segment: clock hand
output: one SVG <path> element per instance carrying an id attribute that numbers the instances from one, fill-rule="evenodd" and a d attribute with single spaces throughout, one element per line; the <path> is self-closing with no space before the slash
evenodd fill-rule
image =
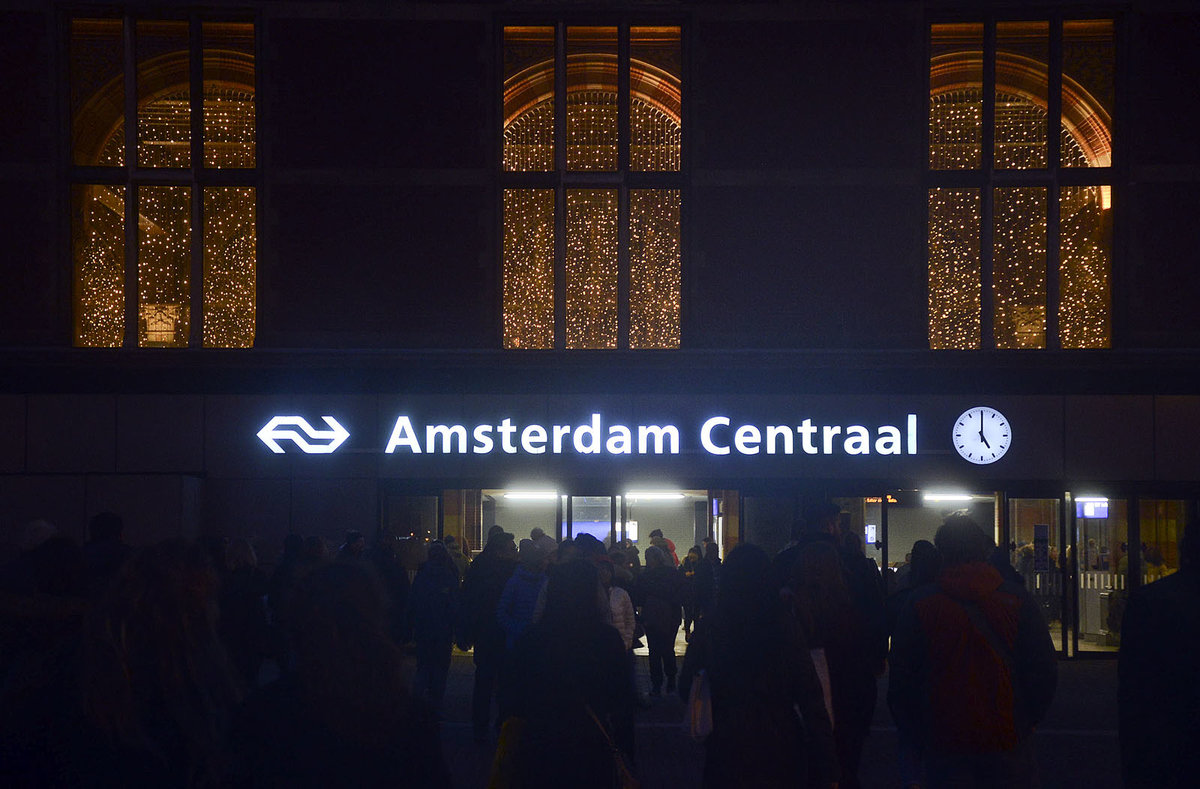
<path id="1" fill-rule="evenodd" d="M 983 428 L 983 413 L 981 409 L 980 414 L 980 427 L 979 434 L 981 439 L 986 447 L 990 450 L 990 444 L 987 440 Z"/>

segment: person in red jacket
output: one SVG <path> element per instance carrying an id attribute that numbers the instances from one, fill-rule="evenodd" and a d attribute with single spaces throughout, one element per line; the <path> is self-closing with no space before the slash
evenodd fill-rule
<path id="1" fill-rule="evenodd" d="M 674 542 L 664 537 L 663 533 L 661 529 L 654 529 L 650 534 L 651 545 L 659 547 L 667 553 L 672 560 L 675 567 L 679 567 L 680 563 Z"/>
<path id="2" fill-rule="evenodd" d="M 1021 584 L 1006 580 L 986 561 L 994 546 L 991 537 L 966 515 L 953 515 L 939 529 L 934 540 L 944 566 L 936 582 L 915 591 L 898 619 L 892 645 L 888 702 L 899 729 L 909 734 L 920 749 L 930 787 L 972 785 L 1003 787 L 1032 786 L 1037 780 L 1031 733 L 1051 704 L 1057 681 L 1056 656 L 1049 632 L 1036 603 Z"/>

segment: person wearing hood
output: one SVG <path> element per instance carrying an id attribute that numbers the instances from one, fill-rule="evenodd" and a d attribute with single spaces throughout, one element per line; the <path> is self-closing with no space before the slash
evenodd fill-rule
<path id="1" fill-rule="evenodd" d="M 892 643 L 888 702 L 897 726 L 912 733 L 920 750 L 930 787 L 972 785 L 1003 787 L 1033 786 L 1036 782 L 1036 761 L 1032 746 L 1032 730 L 1045 716 L 1053 697 L 1057 680 L 1056 653 L 1038 606 L 1022 585 L 1007 580 L 987 561 L 994 545 L 990 536 L 966 515 L 951 515 L 938 530 L 934 542 L 944 564 L 936 582 L 915 591 L 899 615 Z"/>

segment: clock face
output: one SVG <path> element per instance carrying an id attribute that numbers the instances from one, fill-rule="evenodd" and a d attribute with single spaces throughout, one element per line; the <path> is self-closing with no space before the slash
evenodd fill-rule
<path id="1" fill-rule="evenodd" d="M 969 409 L 956 419 L 952 433 L 952 440 L 957 451 L 964 459 L 976 464 L 988 464 L 999 460 L 1010 448 L 1012 431 L 1006 417 L 995 409 L 984 406 L 977 406 Z"/>

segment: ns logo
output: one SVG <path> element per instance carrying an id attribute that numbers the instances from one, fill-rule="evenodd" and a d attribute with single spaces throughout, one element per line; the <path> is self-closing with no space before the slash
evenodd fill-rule
<path id="1" fill-rule="evenodd" d="M 299 416 L 274 416 L 256 435 L 273 453 L 282 454 L 286 451 L 279 443 L 290 441 L 306 454 L 331 454 L 349 437 L 349 432 L 330 416 L 321 417 L 330 429 L 324 430 L 313 428 L 307 420 Z"/>

